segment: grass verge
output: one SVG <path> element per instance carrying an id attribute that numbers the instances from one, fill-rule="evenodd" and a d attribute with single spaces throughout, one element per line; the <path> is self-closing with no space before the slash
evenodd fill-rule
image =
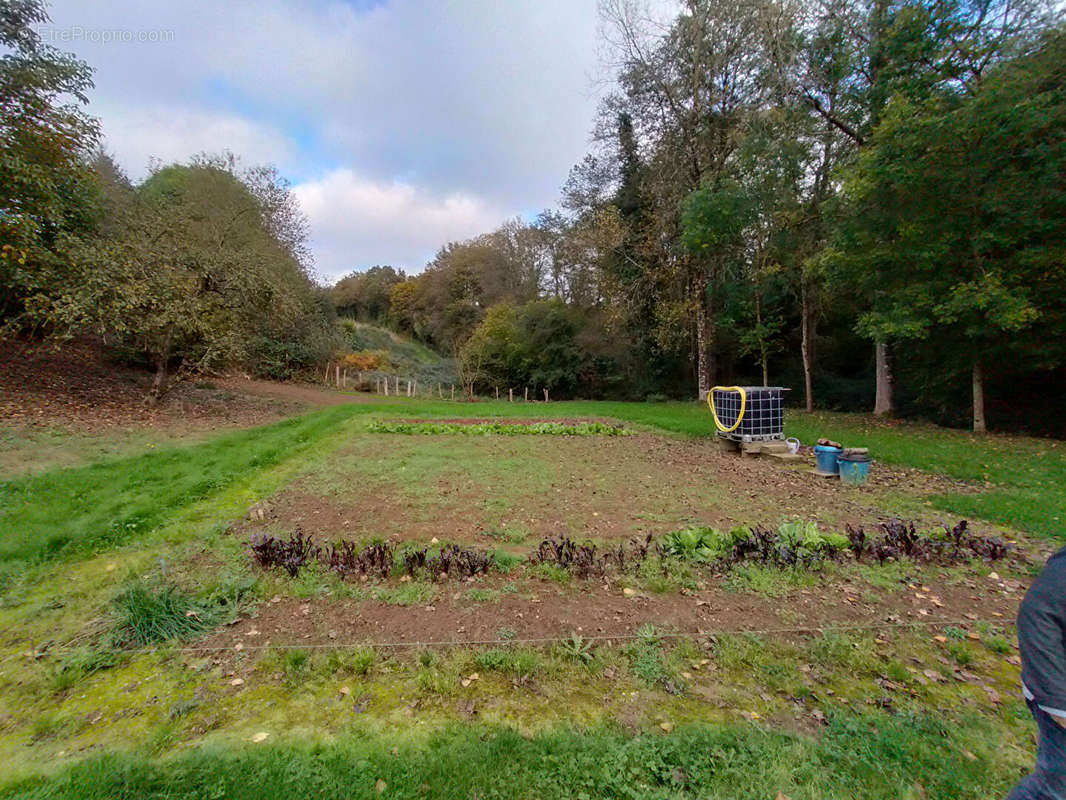
<path id="1" fill-rule="evenodd" d="M 393 736 L 347 736 L 327 745 L 262 744 L 246 747 L 207 748 L 171 759 L 151 761 L 117 754 L 87 760 L 49 779 L 31 779 L 9 787 L 0 796 L 20 800 L 43 798 L 259 798 L 267 796 L 334 798 L 499 798 L 560 797 L 587 798 L 769 798 L 779 792 L 795 800 L 834 798 L 953 800 L 1002 796 L 1016 776 L 1016 769 L 987 757 L 995 752 L 995 731 L 980 717 L 949 721 L 931 716 L 855 715 L 834 714 L 819 737 L 768 731 L 757 725 L 689 725 L 666 736 L 658 732 L 632 735 L 612 725 L 585 730 L 558 729 L 527 737 L 507 727 L 478 724 L 452 725 L 422 741 L 396 742 Z"/>
<path id="2" fill-rule="evenodd" d="M 871 416 L 822 412 L 811 414 L 790 411 L 787 415 L 786 432 L 808 443 L 825 436 L 849 445 L 869 447 L 874 460 L 910 467 L 990 486 L 980 493 L 942 492 L 929 498 L 938 508 L 969 516 L 976 516 L 1053 539 L 1063 539 L 1066 526 L 1066 443 L 1053 440 L 993 434 L 979 435 L 922 424 L 880 419 Z"/>

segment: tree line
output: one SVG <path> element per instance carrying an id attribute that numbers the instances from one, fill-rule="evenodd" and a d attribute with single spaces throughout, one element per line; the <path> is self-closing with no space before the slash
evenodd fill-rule
<path id="1" fill-rule="evenodd" d="M 701 396 L 717 382 L 780 383 L 808 406 L 918 415 L 983 431 L 989 406 L 998 425 L 1064 432 L 1056 409 L 1064 393 L 1066 193 L 1066 35 L 1056 6 L 1036 0 L 687 0 L 673 20 L 654 20 L 635 0 L 603 0 L 600 11 L 616 89 L 603 101 L 593 135 L 594 149 L 571 173 L 563 189 L 561 208 L 443 248 L 418 277 L 382 267 L 344 279 L 332 291 L 340 313 L 382 320 L 458 357 L 467 377 L 478 389 L 535 382 L 568 396 Z"/>
<path id="2" fill-rule="evenodd" d="M 313 281 L 306 219 L 274 167 L 243 167 L 234 155 L 201 155 L 184 164 L 153 165 L 146 179 L 134 185 L 100 148 L 98 123 L 82 109 L 92 86 L 90 67 L 44 43 L 34 28 L 49 19 L 40 0 L 19 0 L 0 7 L 0 153 L 0 335 L 56 340 L 92 334 L 106 341 L 115 355 L 154 370 L 151 399 L 163 397 L 177 372 L 239 366 L 272 378 L 290 378 L 325 362 L 343 343 L 328 293 Z"/>
<path id="3" fill-rule="evenodd" d="M 43 43 L 34 28 L 47 20 L 41 0 L 16 0 L 0 7 L 0 334 L 34 339 L 97 335 L 123 357 L 152 367 L 155 397 L 163 395 L 176 372 L 234 366 L 281 379 L 305 374 L 352 346 L 335 315 L 379 322 L 453 356 L 469 393 L 524 386 L 550 390 L 553 397 L 697 397 L 715 383 L 773 383 L 793 388 L 793 400 L 817 407 L 922 416 L 941 422 L 1066 433 L 1060 410 L 1066 384 L 1066 38 L 1059 9 L 1044 0 L 688 0 L 673 19 L 655 19 L 635 0 L 601 0 L 604 48 L 610 55 L 613 87 L 600 105 L 589 154 L 570 171 L 558 207 L 442 248 L 417 276 L 384 265 L 350 275 L 328 290 L 315 285 L 306 222 L 276 169 L 243 166 L 232 155 L 199 156 L 184 164 L 154 165 L 146 179 L 133 184 L 101 150 L 97 121 L 83 111 L 92 84 L 89 66 Z"/>

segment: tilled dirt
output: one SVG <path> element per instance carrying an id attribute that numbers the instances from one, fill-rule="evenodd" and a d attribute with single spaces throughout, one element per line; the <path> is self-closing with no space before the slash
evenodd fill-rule
<path id="1" fill-rule="evenodd" d="M 578 581 L 572 587 L 534 580 L 519 593 L 500 593 L 498 602 L 473 602 L 464 594 L 470 587 L 498 589 L 508 578 L 496 576 L 469 582 L 452 581 L 439 584 L 436 598 L 425 604 L 404 607 L 375 601 L 322 600 L 304 601 L 277 598 L 262 605 L 251 618 L 240 620 L 201 643 L 202 647 L 241 650 L 269 646 L 377 644 L 468 644 L 528 640 L 557 639 L 576 633 L 586 638 L 625 637 L 636 633 L 640 627 L 651 622 L 659 630 L 693 635 L 748 631 L 788 635 L 828 628 L 867 627 L 888 631 L 899 625 L 956 625 L 966 630 L 978 620 L 1011 622 L 1026 587 L 1018 581 L 980 578 L 962 584 L 914 583 L 870 601 L 860 583 L 845 582 L 792 591 L 786 598 L 769 599 L 758 595 L 725 591 L 717 578 L 704 590 L 683 594 L 626 594 L 619 587 L 597 581 Z"/>

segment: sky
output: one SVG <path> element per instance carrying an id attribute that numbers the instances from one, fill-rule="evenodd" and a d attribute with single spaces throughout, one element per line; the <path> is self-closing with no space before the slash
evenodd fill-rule
<path id="1" fill-rule="evenodd" d="M 273 162 L 288 179 L 310 222 L 318 279 L 328 283 L 351 271 L 386 263 L 418 273 L 441 245 L 492 230 L 508 218 L 529 216 L 556 203 L 567 172 L 589 150 L 589 137 L 602 85 L 595 0 L 188 0 L 50 0 L 51 24 L 40 29 L 48 42 L 85 60 L 95 71 L 89 111 L 101 119 L 106 148 L 135 181 L 144 177 L 150 160 L 182 161 L 199 152 L 233 151 L 247 165 Z"/>

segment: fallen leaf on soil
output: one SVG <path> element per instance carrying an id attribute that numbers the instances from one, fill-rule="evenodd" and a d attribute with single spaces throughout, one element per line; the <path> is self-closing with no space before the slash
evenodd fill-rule
<path id="1" fill-rule="evenodd" d="M 943 635 L 938 635 L 934 637 L 934 641 L 938 642 L 939 643 L 946 643 L 947 641 L 947 637 Z"/>
<path id="2" fill-rule="evenodd" d="M 375 789 L 376 793 L 381 794 L 385 791 L 387 787 L 387 783 L 382 779 L 378 779 L 375 784 Z"/>
<path id="3" fill-rule="evenodd" d="M 665 732 L 667 733 L 671 732 L 673 728 L 673 724 L 665 721 L 660 723 L 659 727 Z"/>
<path id="4" fill-rule="evenodd" d="M 635 589 L 629 588 L 628 587 L 623 589 L 623 595 L 627 597 L 632 597 L 636 596 L 637 592 Z"/>
<path id="5" fill-rule="evenodd" d="M 343 686 L 339 691 L 342 696 L 346 696 L 350 694 L 350 688 L 346 686 Z"/>
<path id="6" fill-rule="evenodd" d="M 975 761 L 977 760 L 977 756 L 970 751 L 966 750 L 963 750 L 962 753 L 968 760 Z"/>
<path id="7" fill-rule="evenodd" d="M 236 678 L 230 682 L 230 685 L 236 687 L 243 685 L 245 682 L 242 678 Z"/>
<path id="8" fill-rule="evenodd" d="M 776 796 L 775 800 L 792 800 L 788 796 L 779 791 Z"/>
<path id="9" fill-rule="evenodd" d="M 239 642 L 235 645 L 234 649 L 238 651 L 243 650 L 244 644 Z"/>
<path id="10" fill-rule="evenodd" d="M 270 734 L 266 732 L 259 732 L 250 737 L 250 741 L 254 743 L 259 743 L 264 741 L 268 738 Z"/>
<path id="11" fill-rule="evenodd" d="M 977 641 L 981 641 L 981 635 L 975 632 L 971 632 L 967 634 L 967 638 L 971 640 Z"/>

